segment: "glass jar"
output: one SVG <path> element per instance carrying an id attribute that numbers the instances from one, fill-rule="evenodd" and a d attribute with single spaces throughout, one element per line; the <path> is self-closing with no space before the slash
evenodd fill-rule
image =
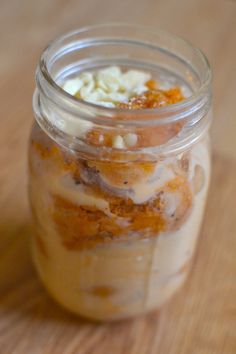
<path id="1" fill-rule="evenodd" d="M 152 31 L 141 27 L 122 25 L 103 25 L 78 30 L 53 41 L 42 54 L 36 75 L 37 87 L 34 95 L 33 104 L 36 119 L 31 134 L 29 152 L 29 192 L 35 227 L 32 243 L 33 257 L 39 276 L 51 295 L 66 308 L 77 314 L 96 320 L 114 320 L 144 313 L 162 306 L 182 285 L 189 271 L 203 215 L 209 182 L 210 164 L 208 131 L 211 119 L 211 72 L 207 61 L 202 52 L 180 38 L 159 30 Z M 83 101 L 68 94 L 60 87 L 63 82 L 84 70 L 95 70 L 112 65 L 118 65 L 122 68 L 137 68 L 149 72 L 165 85 L 181 86 L 186 97 L 184 101 L 173 105 L 154 109 L 132 110 L 104 107 Z M 136 137 L 137 145 L 127 148 L 120 146 L 115 148 L 107 147 L 103 142 L 112 136 Z"/>

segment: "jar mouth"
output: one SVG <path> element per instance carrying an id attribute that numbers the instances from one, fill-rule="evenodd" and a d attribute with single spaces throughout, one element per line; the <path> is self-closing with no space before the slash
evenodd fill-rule
<path id="1" fill-rule="evenodd" d="M 41 56 L 38 70 L 42 78 L 37 80 L 38 87 L 42 90 L 42 80 L 47 87 L 43 90 L 47 98 L 60 106 L 70 114 L 81 116 L 82 111 L 87 119 L 93 121 L 96 116 L 96 123 L 100 119 L 101 124 L 109 123 L 109 125 L 118 124 L 129 125 L 160 125 L 178 121 L 187 117 L 190 110 L 202 110 L 203 106 L 206 106 L 206 94 L 209 90 L 212 76 L 211 69 L 208 60 L 203 52 L 181 37 L 173 35 L 166 31 L 162 30 L 157 30 L 143 26 L 118 23 L 107 23 L 107 24 L 88 26 L 70 32 L 54 40 L 46 47 Z M 89 37 L 83 40 L 83 35 L 98 30 L 103 30 L 109 32 L 111 28 L 117 29 L 137 31 L 145 34 L 146 38 L 149 36 L 163 36 L 171 41 L 176 41 L 191 50 L 200 62 L 203 68 L 203 72 L 200 85 L 191 95 L 180 102 L 164 107 L 137 109 L 131 109 L 114 107 L 106 107 L 77 98 L 64 91 L 52 75 L 50 66 L 52 66 L 59 56 L 74 49 L 84 45 L 89 46 L 97 45 L 102 42 L 105 43 L 106 39 L 134 45 L 144 46 L 152 50 L 160 50 L 167 51 L 166 47 L 161 49 L 155 41 L 146 39 L 137 39 L 126 37 L 115 38 L 111 35 L 106 38 L 97 36 L 93 37 Z M 129 118 L 135 117 L 135 122 Z M 178 59 L 184 61 L 180 55 Z M 171 54 L 177 57 L 176 52 Z M 185 64 L 190 64 L 187 59 Z M 74 39 L 79 36 L 79 40 Z M 121 118 L 126 116 L 125 120 Z"/>

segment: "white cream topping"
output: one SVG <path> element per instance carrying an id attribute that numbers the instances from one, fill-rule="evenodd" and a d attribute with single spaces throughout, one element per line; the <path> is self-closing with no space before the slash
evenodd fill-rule
<path id="1" fill-rule="evenodd" d="M 149 180 L 143 181 L 132 186 L 133 194 L 129 196 L 136 204 L 142 203 L 148 200 L 155 195 L 156 192 L 162 187 L 170 180 L 176 176 L 170 162 L 167 163 L 158 163 L 155 171 L 151 181 Z M 210 169 L 208 148 L 205 142 L 200 142 L 194 146 L 190 154 L 189 179 L 190 182 L 193 178 L 196 165 L 202 166 L 202 170 L 205 171 L 204 173 L 208 174 Z M 169 200 L 169 206 L 168 210 L 171 215 L 171 206 L 177 203 L 173 200 Z M 203 182 L 208 185 L 207 181 Z"/>
<path id="2" fill-rule="evenodd" d="M 83 185 L 75 185 L 74 181 L 72 177 L 68 175 L 66 175 L 57 180 L 57 182 L 53 184 L 52 188 L 54 193 L 60 195 L 66 199 L 78 205 L 89 206 L 94 207 L 98 209 L 104 211 L 108 216 L 112 215 L 110 212 L 109 208 L 109 204 L 106 200 L 88 192 L 84 187 Z"/>
<path id="3" fill-rule="evenodd" d="M 167 182 L 175 177 L 175 173 L 169 164 L 162 163 L 158 162 L 156 166 L 155 170 L 151 176 L 145 176 L 142 180 L 137 183 L 132 183 L 132 185 L 129 184 L 123 185 L 122 189 L 125 195 L 132 199 L 134 203 L 139 204 L 145 203 L 147 201 L 151 198 L 155 196 L 158 192 L 165 184 Z M 110 188 L 114 188 L 114 190 L 119 189 L 116 184 L 113 184 L 112 181 L 104 176 L 100 170 L 100 177 L 106 185 Z"/>
<path id="4" fill-rule="evenodd" d="M 134 195 L 130 195 L 130 198 L 135 202 L 133 203 L 139 204 L 143 203 L 147 201 L 151 198 L 155 196 L 159 189 L 161 188 L 170 180 L 175 176 L 173 171 L 171 167 L 170 166 L 163 163 L 158 163 L 155 171 L 153 175 L 147 180 L 140 183 L 135 184 L 132 186 L 133 194 Z"/>

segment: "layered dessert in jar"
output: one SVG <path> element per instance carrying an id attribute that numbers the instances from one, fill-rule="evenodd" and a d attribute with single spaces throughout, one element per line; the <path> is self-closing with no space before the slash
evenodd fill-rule
<path id="1" fill-rule="evenodd" d="M 54 299 L 74 313 L 94 320 L 113 320 L 141 314 L 161 307 L 182 285 L 189 272 L 202 219 L 208 189 L 210 169 L 208 138 L 206 133 L 193 143 L 175 152 L 149 154 L 150 149 L 166 146 L 180 138 L 187 128 L 188 122 L 183 119 L 160 124 L 151 124 L 147 113 L 166 107 L 174 107 L 183 102 L 191 95 L 191 91 L 183 85 L 178 85 L 154 75 L 150 71 L 115 65 L 78 72 L 58 82 L 61 92 L 79 102 L 83 101 L 99 109 L 107 109 L 111 114 L 112 126 L 96 123 L 88 119 L 69 117 L 68 112 L 48 114 L 48 125 L 73 138 L 68 146 L 54 138 L 39 121 L 34 124 L 30 141 L 29 166 L 30 176 L 29 183 L 30 199 L 35 226 L 35 232 L 32 239 L 33 258 L 40 278 Z M 140 119 L 144 123 L 147 116 L 147 124 L 133 124 Z M 82 149 L 75 147 L 78 138 Z"/>

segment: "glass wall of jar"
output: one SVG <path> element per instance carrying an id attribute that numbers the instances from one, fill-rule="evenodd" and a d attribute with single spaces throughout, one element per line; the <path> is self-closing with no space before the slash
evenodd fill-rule
<path id="1" fill-rule="evenodd" d="M 153 31 L 134 26 L 114 25 L 105 25 L 78 30 L 56 40 L 49 45 L 43 53 L 36 73 L 37 85 L 33 102 L 35 118 L 30 140 L 29 155 L 29 192 L 35 227 L 32 243 L 33 258 L 40 278 L 52 296 L 65 307 L 75 313 L 95 320 L 113 320 L 141 314 L 159 307 L 169 299 L 183 283 L 189 271 L 203 215 L 209 182 L 210 163 L 208 129 L 211 121 L 211 96 L 210 89 L 211 73 L 206 59 L 200 51 L 181 39 L 162 31 Z M 133 110 L 104 107 L 83 101 L 70 95 L 61 88 L 65 81 L 86 70 L 96 70 L 112 65 L 118 65 L 123 69 L 140 69 L 149 73 L 164 85 L 173 85 L 181 87 L 186 97 L 184 101 L 165 107 L 140 110 Z M 110 145 L 114 139 L 132 141 L 132 144 Z"/>

